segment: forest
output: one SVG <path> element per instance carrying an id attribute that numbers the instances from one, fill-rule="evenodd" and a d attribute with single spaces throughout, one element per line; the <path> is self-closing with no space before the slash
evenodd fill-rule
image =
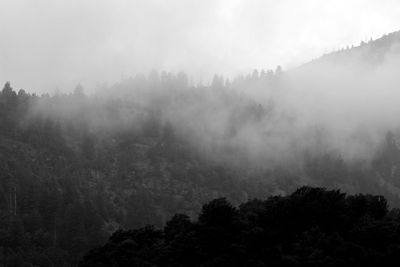
<path id="1" fill-rule="evenodd" d="M 389 211 L 384 197 L 369 195 L 347 195 L 337 190 L 329 190 L 304 186 L 286 197 L 272 196 L 265 200 L 254 199 L 241 204 L 238 208 L 233 206 L 224 198 L 215 199 L 204 205 L 197 220 L 193 221 L 185 214 L 176 214 L 166 224 L 164 228 L 158 229 L 150 225 L 139 229 L 116 231 L 105 245 L 88 253 L 78 265 L 83 267 L 102 266 L 396 266 L 399 260 L 400 224 L 399 209 L 393 209 Z"/>
<path id="2" fill-rule="evenodd" d="M 205 266 L 285 264 L 289 266 L 309 266 L 374 263 L 384 259 L 390 262 L 398 251 L 398 233 L 400 198 L 400 168 L 399 129 L 396 124 L 397 97 L 379 98 L 373 89 L 380 88 L 379 93 L 386 97 L 397 84 L 397 78 L 389 79 L 393 65 L 385 59 L 389 49 L 400 40 L 398 32 L 374 41 L 326 55 L 299 68 L 286 71 L 279 67 L 274 70 L 255 70 L 249 74 L 230 79 L 216 75 L 209 84 L 195 83 L 184 73 L 157 72 L 125 78 L 115 84 L 99 86 L 95 92 L 88 92 L 79 84 L 73 91 L 38 95 L 23 89 L 16 90 L 7 81 L 0 94 L 0 262 L 5 266 L 95 266 L 123 266 L 135 264 L 139 266 L 187 266 L 194 259 Z M 364 92 L 355 94 L 349 88 L 362 86 Z M 298 95 L 306 86 L 309 94 Z"/>

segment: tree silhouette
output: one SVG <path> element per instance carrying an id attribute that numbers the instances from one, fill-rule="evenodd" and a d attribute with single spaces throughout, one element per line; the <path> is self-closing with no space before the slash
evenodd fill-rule
<path id="1" fill-rule="evenodd" d="M 348 196 L 338 190 L 328 190 L 323 188 L 301 187 L 289 196 L 274 196 L 264 200 L 252 200 L 242 204 L 238 209 L 234 207 L 224 198 L 216 199 L 204 205 L 197 221 L 193 222 L 185 215 L 177 214 L 167 223 L 162 232 L 148 226 L 137 230 L 117 231 L 104 246 L 87 254 L 81 262 L 79 266 L 124 266 L 128 263 L 140 266 L 300 266 L 345 266 L 349 265 L 362 266 L 381 266 L 381 261 L 391 265 L 399 260 L 400 231 L 398 226 L 400 217 L 397 210 L 388 213 L 386 200 L 382 196 L 362 195 Z"/>

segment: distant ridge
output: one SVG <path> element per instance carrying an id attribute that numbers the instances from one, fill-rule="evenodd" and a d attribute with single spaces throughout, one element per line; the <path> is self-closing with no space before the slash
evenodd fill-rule
<path id="1" fill-rule="evenodd" d="M 349 46 L 346 48 L 341 49 L 325 54 L 318 58 L 314 59 L 309 62 L 298 67 L 301 68 L 306 66 L 324 63 L 345 64 L 365 64 L 374 66 L 378 65 L 383 62 L 385 58 L 389 53 L 400 54 L 400 31 L 396 31 L 391 33 L 383 35 L 383 36 L 377 39 L 368 41 L 368 42 L 361 41 L 360 45 L 356 46 Z"/>

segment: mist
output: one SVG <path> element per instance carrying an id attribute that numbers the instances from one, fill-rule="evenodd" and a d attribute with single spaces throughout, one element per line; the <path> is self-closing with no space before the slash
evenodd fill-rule
<path id="1" fill-rule="evenodd" d="M 95 133 L 102 130 L 113 131 L 120 129 L 139 131 L 148 119 L 154 119 L 162 125 L 171 124 L 179 140 L 185 140 L 205 157 L 227 163 L 231 166 L 261 166 L 268 168 L 284 164 L 301 167 L 304 163 L 306 154 L 318 157 L 326 153 L 332 153 L 342 158 L 349 164 L 362 163 L 369 165 L 378 152 L 383 143 L 388 132 L 397 133 L 400 125 L 398 119 L 400 111 L 397 101 L 399 94 L 398 87 L 400 81 L 395 68 L 400 63 L 399 42 L 399 33 L 393 33 L 380 39 L 351 48 L 338 51 L 296 68 L 285 70 L 255 70 L 247 75 L 240 75 L 230 79 L 215 75 L 211 83 L 193 85 L 190 81 L 190 76 L 182 72 L 176 74 L 164 72 L 160 73 L 153 71 L 147 75 L 137 75 L 133 77 L 125 78 L 111 86 L 98 87 L 96 92 L 82 98 L 74 94 L 66 101 L 57 101 L 58 95 L 42 99 L 32 109 L 32 113 L 66 119 L 80 121 Z"/>
<path id="2" fill-rule="evenodd" d="M 400 75 L 400 4 L 395 0 L 282 1 L 240 0 L 150 0 L 144 1 L 70 0 L 2 0 L 0 4 L 0 83 L 4 84 L 0 94 L 0 257 L 4 266 L 251 266 L 338 266 L 349 265 L 384 266 L 399 262 L 400 234 Z"/>
<path id="3" fill-rule="evenodd" d="M 0 81 L 12 81 L 15 87 L 38 93 L 60 91 L 69 92 L 80 82 L 89 92 L 105 82 L 112 84 L 122 78 L 148 73 L 152 70 L 174 72 L 185 71 L 196 85 L 199 81 L 209 83 L 216 72 L 230 78 L 259 69 L 275 69 L 278 64 L 287 69 L 300 65 L 326 52 L 352 45 L 358 45 L 360 41 L 375 38 L 398 29 L 400 9 L 395 0 L 375 1 L 337 1 L 330 3 L 322 3 L 316 0 L 299 1 L 229 1 L 225 0 L 211 1 L 163 1 L 159 0 L 143 1 L 54 1 L 46 0 L 34 3 L 24 0 L 7 0 L 0 3 L 0 23 L 1 27 L 0 48 Z"/>

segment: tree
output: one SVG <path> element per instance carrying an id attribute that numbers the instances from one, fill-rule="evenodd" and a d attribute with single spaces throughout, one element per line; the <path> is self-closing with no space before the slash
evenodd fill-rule
<path id="1" fill-rule="evenodd" d="M 176 137 L 175 136 L 175 131 L 171 123 L 170 122 L 166 122 L 163 127 L 162 130 L 162 139 L 163 143 L 169 145 L 175 142 Z"/>
<path id="2" fill-rule="evenodd" d="M 6 98 L 14 95 L 15 93 L 12 88 L 10 82 L 6 82 L 3 88 L 2 92 L 2 96 Z"/>
<path id="3" fill-rule="evenodd" d="M 96 153 L 94 138 L 94 137 L 88 134 L 87 134 L 82 138 L 82 142 L 81 146 L 83 158 L 87 160 L 91 160 L 95 159 Z"/>
<path id="4" fill-rule="evenodd" d="M 83 86 L 80 84 L 78 84 L 75 88 L 73 93 L 74 97 L 79 98 L 83 98 L 85 96 Z"/>
<path id="5" fill-rule="evenodd" d="M 207 225 L 217 227 L 227 227 L 233 223 L 237 217 L 238 213 L 237 209 L 230 204 L 225 198 L 220 198 L 214 200 L 207 204 L 203 206 L 202 211 L 199 217 L 199 223 Z"/>
<path id="6" fill-rule="evenodd" d="M 276 70 L 275 71 L 275 75 L 279 77 L 280 76 L 282 75 L 283 71 L 281 66 L 277 66 Z"/>
<path id="7" fill-rule="evenodd" d="M 223 78 L 222 76 L 214 75 L 213 78 L 212 82 L 211 87 L 215 89 L 222 89 L 224 85 Z"/>
<path id="8" fill-rule="evenodd" d="M 254 80 L 254 81 L 259 79 L 259 74 L 257 69 L 255 69 L 254 71 L 253 69 L 252 76 L 252 80 Z"/>
<path id="9" fill-rule="evenodd" d="M 167 242 L 172 241 L 177 235 L 186 231 L 190 229 L 192 226 L 189 216 L 188 216 L 184 214 L 177 214 L 172 217 L 172 219 L 167 222 L 165 227 L 164 228 L 164 232 Z"/>

